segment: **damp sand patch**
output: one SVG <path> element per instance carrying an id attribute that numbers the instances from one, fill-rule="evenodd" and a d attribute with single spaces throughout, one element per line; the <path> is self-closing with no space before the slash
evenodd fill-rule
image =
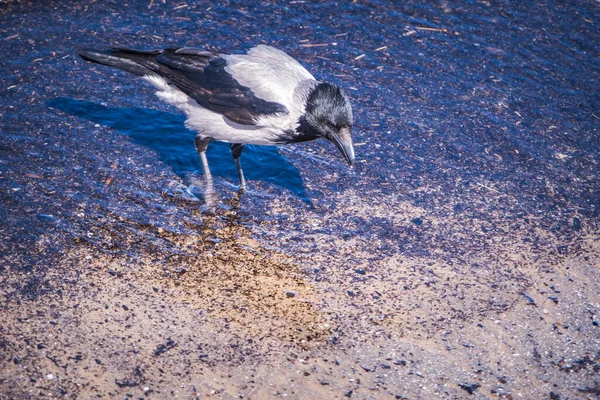
<path id="1" fill-rule="evenodd" d="M 146 230 L 144 235 L 154 237 L 164 251 L 151 244 L 141 249 L 138 235 L 124 234 L 130 241 L 120 243 L 120 251 L 115 251 L 114 233 L 105 239 L 95 230 L 94 245 L 80 239 L 44 278 L 53 286 L 47 294 L 22 301 L 8 301 L 3 313 L 7 322 L 2 331 L 4 346 L 13 361 L 3 373 L 3 393 L 11 393 L 12 398 L 67 393 L 85 397 L 98 393 L 116 395 L 125 389 L 143 393 L 144 388 L 165 394 L 166 388 L 177 388 L 181 379 L 196 381 L 197 393 L 208 394 L 217 389 L 214 383 L 219 371 L 234 365 L 243 369 L 244 364 L 256 365 L 265 355 L 313 347 L 328 340 L 330 327 L 319 311 L 319 302 L 310 284 L 303 279 L 303 274 L 286 255 L 263 251 L 258 242 L 248 237 L 245 228 L 238 226 L 222 226 L 217 229 L 207 228 L 196 236 L 176 235 L 158 228 L 137 226 L 137 230 Z M 19 275 L 8 267 L 3 284 L 5 298 L 9 299 L 10 288 Z M 109 243 L 110 251 L 97 245 Z"/>

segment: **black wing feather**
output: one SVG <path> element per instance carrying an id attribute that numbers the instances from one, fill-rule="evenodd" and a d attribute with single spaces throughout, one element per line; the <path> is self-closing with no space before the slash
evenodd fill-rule
<path id="1" fill-rule="evenodd" d="M 87 49 L 78 50 L 78 54 L 85 60 L 111 66 L 142 76 L 151 74 L 158 75 L 166 79 L 197 102 L 201 106 L 218 113 L 235 122 L 246 125 L 255 125 L 257 118 L 261 116 L 288 112 L 287 108 L 279 103 L 266 101 L 255 96 L 251 89 L 240 84 L 225 70 L 226 60 L 213 53 L 193 48 L 170 48 L 163 50 L 142 51 L 119 48 L 108 48 L 103 50 Z"/>

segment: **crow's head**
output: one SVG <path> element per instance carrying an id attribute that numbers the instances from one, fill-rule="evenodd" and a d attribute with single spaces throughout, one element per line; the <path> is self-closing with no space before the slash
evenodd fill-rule
<path id="1" fill-rule="evenodd" d="M 313 89 L 308 98 L 300 129 L 316 137 L 323 137 L 329 140 L 335 144 L 341 152 L 349 165 L 352 165 L 354 158 L 354 151 L 351 137 L 353 121 L 352 108 L 349 99 L 342 89 L 335 85 L 325 82 L 319 84 Z"/>

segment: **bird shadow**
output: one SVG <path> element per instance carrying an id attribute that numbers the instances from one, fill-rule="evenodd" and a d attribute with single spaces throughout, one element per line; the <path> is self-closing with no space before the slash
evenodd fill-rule
<path id="1" fill-rule="evenodd" d="M 77 99 L 60 97 L 47 102 L 48 106 L 72 115 L 89 120 L 95 123 L 115 130 L 130 137 L 134 143 L 144 146 L 156 151 L 161 161 L 172 167 L 173 171 L 184 180 L 190 172 L 202 171 L 194 143 L 195 133 L 185 128 L 183 116 L 146 108 L 116 108 Z M 274 146 L 255 146 L 247 145 L 242 156 L 242 163 L 247 180 L 258 180 L 272 183 L 289 191 L 306 203 L 310 201 L 299 172 Z M 213 176 L 220 176 L 237 183 L 237 171 L 227 143 L 213 142 L 209 147 L 207 154 Z"/>

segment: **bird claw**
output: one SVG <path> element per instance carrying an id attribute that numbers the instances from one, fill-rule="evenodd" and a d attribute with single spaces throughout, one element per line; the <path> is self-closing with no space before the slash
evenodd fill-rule
<path id="1" fill-rule="evenodd" d="M 218 198 L 215 190 L 214 187 L 211 182 L 211 183 L 206 185 L 204 189 L 204 196 L 205 204 L 206 206 L 214 209 L 218 204 Z"/>

